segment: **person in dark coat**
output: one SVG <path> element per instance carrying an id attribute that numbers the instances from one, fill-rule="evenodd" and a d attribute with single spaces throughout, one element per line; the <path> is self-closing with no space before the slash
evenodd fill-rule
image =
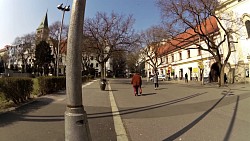
<path id="1" fill-rule="evenodd" d="M 188 83 L 188 75 L 189 74 L 185 73 L 185 82 Z"/>
<path id="2" fill-rule="evenodd" d="M 140 91 L 140 96 L 142 92 L 141 86 L 142 84 L 142 80 L 140 75 L 138 74 L 140 73 L 135 73 L 132 78 L 131 83 L 133 87 L 135 96 L 138 96 L 138 94 L 139 96 L 138 91 Z"/>
<path id="3" fill-rule="evenodd" d="M 227 76 L 225 72 L 224 74 L 224 82 L 226 85 L 227 81 Z"/>

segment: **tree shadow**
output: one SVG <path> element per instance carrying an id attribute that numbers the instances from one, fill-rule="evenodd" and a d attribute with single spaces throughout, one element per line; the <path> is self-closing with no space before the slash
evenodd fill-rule
<path id="1" fill-rule="evenodd" d="M 210 108 L 197 118 L 192 122 L 177 132 L 165 139 L 163 140 L 166 141 L 172 141 L 176 139 L 185 133 L 192 128 L 203 119 L 219 104 L 225 97 L 227 95 L 222 96 L 211 108 Z"/>
<path id="2" fill-rule="evenodd" d="M 237 96 L 235 107 L 235 108 L 231 121 L 226 134 L 224 138 L 224 141 L 228 141 L 231 135 L 233 128 L 235 122 L 238 109 L 239 100 L 239 96 Z"/>
<path id="3" fill-rule="evenodd" d="M 2 114 L 0 114 L 0 127 L 7 126 L 5 125 L 11 124 L 17 121 L 31 121 L 32 119 L 31 117 L 27 119 L 28 115 L 24 115 L 33 111 L 35 111 L 53 102 L 54 100 L 50 98 L 43 97 L 24 105 L 19 107 L 12 111 L 6 112 Z M 43 120 L 45 119 L 40 119 L 40 121 L 49 121 L 49 119 Z M 39 121 L 39 119 L 36 119 L 36 121 Z M 56 119 L 51 119 L 54 120 Z"/>
<path id="4" fill-rule="evenodd" d="M 205 93 L 198 93 L 184 97 L 177 99 L 173 100 L 160 103 L 146 106 L 134 108 L 131 108 L 117 111 L 109 112 L 104 112 L 98 113 L 88 114 L 88 117 L 89 119 L 94 118 L 100 118 L 107 117 L 115 115 L 124 115 L 134 113 L 150 110 L 159 108 L 167 106 L 181 102 L 191 99 L 196 97 L 207 93 L 208 92 L 203 92 Z"/>

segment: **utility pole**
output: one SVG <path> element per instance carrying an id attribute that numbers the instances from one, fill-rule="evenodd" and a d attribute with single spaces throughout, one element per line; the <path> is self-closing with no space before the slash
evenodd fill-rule
<path id="1" fill-rule="evenodd" d="M 85 10 L 86 0 L 73 0 L 71 17 L 70 21 L 68 38 L 67 47 L 67 56 L 66 79 L 66 87 L 67 101 L 67 105 L 65 113 L 65 141 L 91 141 L 91 138 L 87 119 L 87 115 L 82 104 L 82 90 L 81 83 L 82 85 L 81 78 L 81 42 L 83 35 L 83 22 Z"/>

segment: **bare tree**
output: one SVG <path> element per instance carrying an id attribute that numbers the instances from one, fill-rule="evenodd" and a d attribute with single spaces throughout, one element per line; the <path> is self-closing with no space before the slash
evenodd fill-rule
<path id="1" fill-rule="evenodd" d="M 130 15 L 126 17 L 124 15 L 120 15 L 115 13 L 111 13 L 110 16 L 105 13 L 98 12 L 94 18 L 89 18 L 85 20 L 84 27 L 84 33 L 94 39 L 94 43 L 95 43 L 92 47 L 95 51 L 97 56 L 96 59 L 99 64 L 100 64 L 101 68 L 101 78 L 104 79 L 105 77 L 105 72 L 104 70 L 105 64 L 112 55 L 113 54 L 118 51 L 122 51 L 131 50 L 131 49 L 138 38 L 135 35 L 133 28 L 134 20 L 132 16 L 133 15 Z"/>
<path id="2" fill-rule="evenodd" d="M 138 68 L 137 69 L 137 65 L 140 63 L 138 61 L 140 56 L 140 52 L 138 51 L 134 51 L 136 52 L 131 52 L 127 54 L 126 59 L 127 69 L 128 67 L 129 72 L 136 72 Z"/>
<path id="3" fill-rule="evenodd" d="M 35 33 L 29 33 L 31 34 L 27 34 L 21 37 L 16 37 L 14 43 L 15 44 L 17 45 L 16 51 L 16 55 L 18 59 L 19 62 L 19 59 L 22 63 L 22 72 L 26 72 L 27 71 L 28 59 L 34 59 L 32 55 L 34 54 L 35 50 L 35 45 L 34 47 L 35 39 Z"/>
<path id="4" fill-rule="evenodd" d="M 50 41 L 51 41 L 53 45 L 52 46 L 52 51 L 55 58 L 61 57 L 60 56 L 60 51 L 63 47 L 64 45 L 63 43 L 66 39 L 67 41 L 68 29 L 68 25 L 61 25 L 61 22 L 57 21 L 53 23 L 49 26 L 50 31 L 49 35 L 50 37 Z M 60 48 L 58 53 L 58 44 L 59 42 L 60 28 L 62 26 L 61 38 L 61 42 L 59 47 Z M 55 67 L 56 65 L 57 67 L 58 59 L 55 59 L 55 61 L 53 61 Z M 57 68 L 54 69 L 57 70 Z M 56 71 L 55 72 L 56 74 Z"/>
<path id="5" fill-rule="evenodd" d="M 169 40 L 168 44 L 173 47 L 178 48 L 182 48 L 187 49 L 186 47 L 191 44 L 197 46 L 188 49 L 198 49 L 203 50 L 208 52 L 212 55 L 216 62 L 219 68 L 219 86 L 224 85 L 224 69 L 226 65 L 231 54 L 232 48 L 232 44 L 236 42 L 231 37 L 237 34 L 237 31 L 241 28 L 238 26 L 242 25 L 239 19 L 233 18 L 233 13 L 228 13 L 224 11 L 218 11 L 222 8 L 219 2 L 215 0 L 211 1 L 212 0 L 159 0 L 158 5 L 160 8 L 162 13 L 164 24 L 166 25 L 166 29 L 171 36 L 171 40 Z M 202 46 L 198 40 L 205 42 L 206 46 Z M 226 49 L 221 46 L 226 43 Z M 221 51 L 224 50 L 224 52 Z"/>
<path id="6" fill-rule="evenodd" d="M 127 62 L 126 64 L 126 58 L 128 57 L 128 53 L 124 51 L 118 51 L 120 52 L 116 52 L 115 54 L 113 54 L 112 58 L 113 70 L 113 75 L 115 75 L 115 77 L 122 77 L 126 76 L 123 74 L 125 74 L 126 66 Z"/>
<path id="7" fill-rule="evenodd" d="M 141 40 L 142 46 L 145 46 L 141 51 L 144 56 L 144 59 L 148 65 L 149 64 L 153 69 L 155 74 L 157 74 L 158 67 L 163 64 L 162 56 L 164 53 L 162 49 L 162 45 L 163 45 L 165 41 L 164 41 L 168 36 L 167 32 L 160 26 L 153 26 L 149 28 L 146 31 L 141 34 Z"/>
<path id="8" fill-rule="evenodd" d="M 81 56 L 82 70 L 83 72 L 87 72 L 89 75 L 91 68 L 91 60 L 95 59 L 94 58 L 94 54 L 96 54 L 96 50 L 93 50 L 93 46 L 95 46 L 96 45 L 93 38 L 92 38 L 88 36 L 84 35 L 82 42 L 82 58 Z"/>

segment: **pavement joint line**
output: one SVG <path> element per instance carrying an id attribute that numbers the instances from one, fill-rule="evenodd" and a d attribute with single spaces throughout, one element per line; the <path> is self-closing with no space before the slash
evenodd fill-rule
<path id="1" fill-rule="evenodd" d="M 115 101 L 113 93 L 112 94 L 110 83 L 108 83 L 109 92 L 109 96 L 111 107 L 114 123 L 114 126 L 117 137 L 117 141 L 128 141 L 128 139 L 125 128 L 124 127 L 120 114 L 118 110 L 118 108 Z"/>

